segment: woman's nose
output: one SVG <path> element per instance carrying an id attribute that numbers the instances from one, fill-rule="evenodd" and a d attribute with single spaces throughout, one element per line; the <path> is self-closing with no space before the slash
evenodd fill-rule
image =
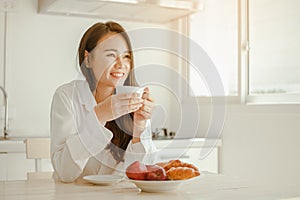
<path id="1" fill-rule="evenodd" d="M 118 56 L 116 60 L 116 62 L 115 66 L 119 68 L 121 68 L 126 67 L 126 63 L 125 63 L 123 58 L 121 57 L 123 56 Z"/>

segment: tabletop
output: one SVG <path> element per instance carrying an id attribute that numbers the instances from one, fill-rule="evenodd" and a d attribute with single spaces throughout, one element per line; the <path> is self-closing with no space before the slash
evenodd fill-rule
<path id="1" fill-rule="evenodd" d="M 74 200 L 81 199 L 116 199 L 129 200 L 140 199 L 179 200 L 186 199 L 190 200 L 197 199 L 207 199 L 211 200 L 218 199 L 229 199 L 233 200 L 238 199 L 248 200 L 247 199 L 279 200 L 287 199 L 300 200 L 300 190 L 299 186 L 290 186 L 284 187 L 279 184 L 271 186 L 251 185 L 246 182 L 248 181 L 242 181 L 238 178 L 227 177 L 223 175 L 209 174 L 202 174 L 202 176 L 193 181 L 189 181 L 179 187 L 177 190 L 173 191 L 158 193 L 151 193 L 143 192 L 132 183 L 127 181 L 123 181 L 113 185 L 107 186 L 93 185 L 82 180 L 75 183 L 66 183 L 56 182 L 52 179 L 20 181 L 0 181 L 0 199 L 6 200 L 31 199 L 29 200 L 54 199 L 60 200 L 70 199 Z"/>

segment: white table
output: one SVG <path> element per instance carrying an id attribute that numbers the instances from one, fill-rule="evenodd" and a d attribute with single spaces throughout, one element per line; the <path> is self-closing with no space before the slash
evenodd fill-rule
<path id="1" fill-rule="evenodd" d="M 81 181 L 67 184 L 53 181 L 54 180 L 41 180 L 19 181 L 0 181 L 0 200 L 9 200 L 28 199 L 33 200 L 56 199 L 60 200 L 73 199 L 71 200 L 83 199 L 87 200 L 94 199 L 132 200 L 136 199 L 163 200 L 180 200 L 185 199 L 192 200 L 205 199 L 210 200 L 219 199 L 226 200 L 228 199 L 233 200 L 237 199 L 242 200 L 261 200 L 269 200 L 286 199 L 298 197 L 297 200 L 300 196 L 300 185 L 281 186 L 276 184 L 271 187 L 269 186 L 251 186 L 245 182 L 235 178 L 231 178 L 221 175 L 205 175 L 195 181 L 191 181 L 186 184 L 181 186 L 177 191 L 162 193 L 151 193 L 141 192 L 134 184 L 125 181 L 111 186 L 99 186 L 85 183 Z"/>

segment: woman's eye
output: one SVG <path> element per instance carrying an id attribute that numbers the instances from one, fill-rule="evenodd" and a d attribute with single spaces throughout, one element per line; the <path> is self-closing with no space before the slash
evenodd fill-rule
<path id="1" fill-rule="evenodd" d="M 114 57 L 115 59 L 116 55 L 112 53 L 110 54 L 105 55 L 109 57 Z"/>
<path id="2" fill-rule="evenodd" d="M 124 58 L 129 59 L 131 59 L 131 57 L 128 53 L 128 55 L 124 55 Z"/>

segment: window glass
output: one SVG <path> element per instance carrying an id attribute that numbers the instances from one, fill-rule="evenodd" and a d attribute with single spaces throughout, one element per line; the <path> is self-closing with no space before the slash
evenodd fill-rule
<path id="1" fill-rule="evenodd" d="M 249 0 L 249 41 L 250 45 L 249 60 L 249 95 L 289 94 L 300 93 L 300 61 L 299 57 L 300 47 L 300 0 Z"/>
<path id="2" fill-rule="evenodd" d="M 225 90 L 226 96 L 233 96 L 237 95 L 238 85 L 237 80 L 238 68 L 237 64 L 238 62 L 237 35 L 238 31 L 237 26 L 238 18 L 237 9 L 238 9 L 237 0 L 210 0 L 205 2 L 204 9 L 190 17 L 190 38 L 202 47 L 214 63 L 221 77 Z M 189 80 L 194 96 L 210 96 L 210 93 L 206 86 L 205 78 L 192 67 L 189 68 Z M 195 54 L 198 52 L 192 52 L 190 48 L 190 54 Z"/>

